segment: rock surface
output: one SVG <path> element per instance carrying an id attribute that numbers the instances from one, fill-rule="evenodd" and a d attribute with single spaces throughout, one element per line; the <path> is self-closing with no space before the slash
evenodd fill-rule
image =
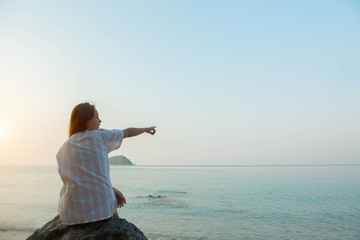
<path id="1" fill-rule="evenodd" d="M 36 231 L 29 237 L 25 240 L 120 240 L 124 239 L 129 240 L 145 240 L 147 239 L 140 229 L 139 229 L 133 224 L 123 219 L 114 216 L 109 219 L 97 222 L 68 226 L 62 222 L 58 215 L 55 218 L 47 223 L 41 228 Z"/>

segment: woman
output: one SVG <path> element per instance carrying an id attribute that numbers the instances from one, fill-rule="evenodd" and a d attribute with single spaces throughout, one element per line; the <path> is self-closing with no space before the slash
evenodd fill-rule
<path id="1" fill-rule="evenodd" d="M 122 207 L 126 204 L 126 200 L 122 193 L 112 186 L 110 179 L 108 153 L 119 148 L 124 138 L 136 136 L 143 133 L 155 134 L 155 127 L 143 128 L 129 128 L 122 130 L 115 130 L 99 129 L 101 121 L 95 106 L 88 103 L 81 103 L 74 108 L 72 112 L 69 127 L 69 138 L 62 146 L 56 156 L 58 164 L 58 170 L 64 185 L 61 190 L 58 208 L 60 217 L 65 224 L 70 225 L 93 222 L 107 219 L 114 215 L 117 215 L 117 207 Z"/>

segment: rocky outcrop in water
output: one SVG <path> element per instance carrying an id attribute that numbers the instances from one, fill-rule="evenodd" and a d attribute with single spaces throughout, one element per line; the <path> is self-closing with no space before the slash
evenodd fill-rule
<path id="1" fill-rule="evenodd" d="M 114 216 L 109 219 L 97 222 L 68 226 L 62 222 L 58 215 L 55 218 L 47 223 L 41 228 L 36 231 L 29 237 L 25 240 L 120 240 L 124 239 L 129 240 L 145 240 L 147 239 L 141 230 L 139 229 L 133 224 L 123 219 Z"/>
<path id="2" fill-rule="evenodd" d="M 128 158 L 122 155 L 118 156 L 109 157 L 109 164 L 112 165 L 134 165 Z"/>

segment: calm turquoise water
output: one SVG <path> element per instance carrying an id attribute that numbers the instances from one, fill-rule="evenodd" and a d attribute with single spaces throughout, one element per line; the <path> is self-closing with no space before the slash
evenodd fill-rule
<path id="1" fill-rule="evenodd" d="M 111 168 L 112 180 L 113 185 L 122 191 L 129 203 L 119 211 L 120 216 L 137 225 L 150 239 L 171 239 L 175 236 L 179 239 L 277 239 L 360 239 L 360 166 L 349 166 L 245 167 L 140 167 L 123 167 L 117 166 Z M 56 166 L 32 166 L 30 167 L 1 167 L 0 172 L 0 229 L 23 230 L 34 230 L 53 218 L 57 213 L 57 204 L 61 183 Z"/>

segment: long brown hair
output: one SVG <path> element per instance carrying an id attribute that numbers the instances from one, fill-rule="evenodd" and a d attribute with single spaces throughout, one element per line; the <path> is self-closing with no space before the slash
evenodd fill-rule
<path id="1" fill-rule="evenodd" d="M 86 129 L 86 123 L 93 118 L 94 114 L 95 106 L 91 104 L 86 102 L 87 103 L 82 103 L 75 106 L 71 114 L 71 117 L 69 125 L 69 138 L 74 134 L 78 132 L 85 131 Z"/>

